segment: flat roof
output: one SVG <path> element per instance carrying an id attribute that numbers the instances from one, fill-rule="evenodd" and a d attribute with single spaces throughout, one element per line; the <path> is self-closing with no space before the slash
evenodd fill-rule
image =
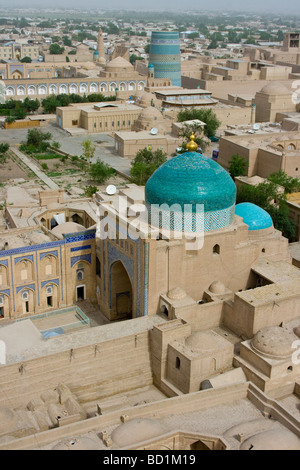
<path id="1" fill-rule="evenodd" d="M 177 95 L 175 96 L 182 95 L 201 94 L 212 94 L 212 92 L 202 89 L 198 88 L 196 89 L 190 89 L 174 90 L 154 91 L 154 93 L 159 94 L 166 96 L 172 96 Z"/>

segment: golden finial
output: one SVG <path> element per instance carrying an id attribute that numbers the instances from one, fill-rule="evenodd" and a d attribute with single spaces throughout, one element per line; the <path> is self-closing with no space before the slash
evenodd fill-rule
<path id="1" fill-rule="evenodd" d="M 197 143 L 195 141 L 194 143 L 195 137 L 194 132 L 190 137 L 190 142 L 186 145 L 186 149 L 190 152 L 196 151 L 198 147 Z"/>

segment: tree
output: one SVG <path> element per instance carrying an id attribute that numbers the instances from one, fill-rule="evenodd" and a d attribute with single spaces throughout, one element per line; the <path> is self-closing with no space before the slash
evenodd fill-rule
<path id="1" fill-rule="evenodd" d="M 131 64 L 135 64 L 136 60 L 143 60 L 143 57 L 138 56 L 135 54 L 131 54 L 130 57 L 130 62 Z"/>
<path id="2" fill-rule="evenodd" d="M 51 44 L 49 50 L 50 54 L 57 55 L 62 54 L 64 51 L 64 47 L 59 46 L 59 44 L 55 43 L 53 44 Z"/>
<path id="3" fill-rule="evenodd" d="M 246 175 L 246 171 L 248 167 L 248 164 L 244 157 L 242 157 L 238 154 L 234 154 L 231 158 L 229 162 L 229 173 L 234 181 L 235 177 L 242 176 Z"/>
<path id="4" fill-rule="evenodd" d="M 114 175 L 115 171 L 114 169 L 107 164 L 102 161 L 98 159 L 96 163 L 92 164 L 91 164 L 89 172 L 91 179 L 95 182 L 99 184 L 103 184 L 109 178 Z"/>
<path id="5" fill-rule="evenodd" d="M 281 186 L 284 188 L 286 194 L 289 194 L 295 192 L 299 192 L 300 190 L 300 182 L 298 178 L 294 178 L 290 176 L 287 175 L 283 170 L 279 170 L 278 172 L 271 173 L 267 179 L 269 181 Z"/>
<path id="6" fill-rule="evenodd" d="M 23 63 L 31 63 L 32 61 L 32 59 L 30 57 L 26 56 L 22 58 L 21 61 Z"/>
<path id="7" fill-rule="evenodd" d="M 56 113 L 56 108 L 62 105 L 60 103 L 59 101 L 55 95 L 51 95 L 46 98 L 42 100 L 42 105 L 44 112 L 48 114 L 52 114 Z"/>
<path id="8" fill-rule="evenodd" d="M 72 42 L 70 38 L 69 37 L 65 35 L 62 39 L 63 39 L 63 44 L 66 46 L 70 47 L 72 46 Z"/>
<path id="9" fill-rule="evenodd" d="M 179 112 L 176 119 L 180 122 L 197 119 L 204 122 L 206 124 L 204 128 L 204 133 L 207 137 L 211 137 L 215 136 L 217 130 L 221 123 L 217 118 L 214 112 L 210 109 L 199 109 L 194 108 L 190 109 L 186 109 Z"/>
<path id="10" fill-rule="evenodd" d="M 90 138 L 87 139 L 81 142 L 81 146 L 83 150 L 83 156 L 90 162 L 94 156 L 96 148 L 94 144 L 92 142 Z"/>
<path id="11" fill-rule="evenodd" d="M 248 202 L 255 204 L 268 212 L 273 220 L 274 227 L 278 230 L 282 232 L 283 236 L 287 238 L 291 241 L 293 239 L 295 231 L 295 222 L 289 218 L 289 210 L 286 199 L 286 195 L 281 193 L 276 183 L 270 181 L 266 181 L 255 186 L 249 185 L 242 185 L 237 188 L 237 203 Z"/>
<path id="12" fill-rule="evenodd" d="M 2 155 L 4 154 L 9 150 L 10 146 L 8 143 L 0 143 L 0 154 Z"/>
<path id="13" fill-rule="evenodd" d="M 39 109 L 40 105 L 40 103 L 38 99 L 33 100 L 27 97 L 26 97 L 23 104 L 25 109 L 27 113 L 33 112 Z"/>
<path id="14" fill-rule="evenodd" d="M 3 165 L 5 164 L 8 158 L 7 151 L 8 151 L 10 146 L 9 145 L 8 143 L 0 143 L 0 164 Z"/>
<path id="15" fill-rule="evenodd" d="M 32 128 L 34 129 L 29 129 L 27 135 L 27 140 L 26 145 L 31 147 L 35 149 L 35 151 L 46 151 L 50 144 L 49 141 L 50 141 L 52 137 L 51 133 L 47 132 L 43 132 L 36 128 Z"/>
<path id="16" fill-rule="evenodd" d="M 179 137 L 183 137 L 184 141 L 182 143 L 182 151 L 185 152 L 186 150 L 186 145 L 190 140 L 191 135 L 194 133 L 195 137 L 194 141 L 198 144 L 198 148 L 201 148 L 201 151 L 204 152 L 206 148 L 207 144 L 203 136 L 203 127 L 200 123 L 186 124 L 185 122 L 183 127 L 179 133 Z"/>
<path id="17" fill-rule="evenodd" d="M 139 185 L 145 185 L 148 180 L 155 170 L 164 163 L 167 159 L 167 154 L 160 149 L 153 151 L 147 148 L 145 148 L 138 151 L 135 158 L 131 164 L 130 174 L 132 182 Z"/>

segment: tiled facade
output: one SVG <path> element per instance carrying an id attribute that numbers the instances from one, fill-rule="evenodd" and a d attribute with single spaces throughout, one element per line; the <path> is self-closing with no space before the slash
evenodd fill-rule
<path id="1" fill-rule="evenodd" d="M 78 296 L 77 286 L 84 286 L 84 292 L 85 298 L 95 299 L 96 286 L 95 281 L 95 230 L 88 230 L 79 234 L 69 234 L 64 239 L 42 244 L 0 251 L 0 299 L 1 319 L 16 318 L 28 314 L 33 314 L 55 308 L 60 308 L 73 305 Z M 72 256 L 75 251 L 77 256 Z"/>
<path id="2" fill-rule="evenodd" d="M 149 61 L 153 66 L 154 70 L 154 78 L 170 78 L 173 86 L 181 86 L 181 65 L 180 52 L 179 35 L 175 32 L 167 32 L 152 32 L 150 48 Z"/>

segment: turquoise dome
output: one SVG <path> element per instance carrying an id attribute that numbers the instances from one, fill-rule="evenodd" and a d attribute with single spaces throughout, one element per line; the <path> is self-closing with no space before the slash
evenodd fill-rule
<path id="1" fill-rule="evenodd" d="M 258 206 L 252 203 L 244 202 L 236 205 L 235 210 L 236 215 L 242 217 L 244 223 L 248 225 L 250 230 L 252 231 L 256 230 L 260 230 L 269 228 L 273 226 L 273 222 L 271 216 L 265 210 Z"/>
<path id="2" fill-rule="evenodd" d="M 145 187 L 145 199 L 148 212 L 151 212 L 151 206 L 166 204 L 170 207 L 176 204 L 179 210 L 190 213 L 193 218 L 197 211 L 197 205 L 203 205 L 204 215 L 204 230 L 206 231 L 219 229 L 228 226 L 234 220 L 234 209 L 236 197 L 236 187 L 230 175 L 216 162 L 196 152 L 186 152 L 169 160 L 158 168 L 148 180 Z"/>

